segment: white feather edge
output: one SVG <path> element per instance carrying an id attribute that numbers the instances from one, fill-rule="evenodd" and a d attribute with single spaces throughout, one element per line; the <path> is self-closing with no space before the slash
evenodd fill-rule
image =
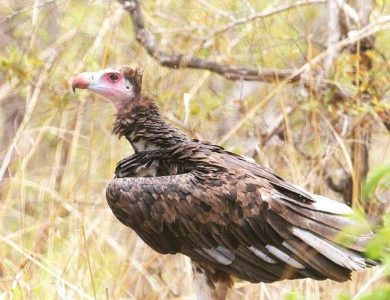
<path id="1" fill-rule="evenodd" d="M 281 250 L 271 245 L 265 245 L 266 249 L 273 255 L 284 262 L 295 268 L 300 269 L 304 269 L 305 267 L 300 263 L 294 259 L 292 257 Z"/>
<path id="2" fill-rule="evenodd" d="M 208 249 L 206 248 L 202 248 L 203 251 L 208 255 L 219 263 L 225 265 L 230 265 L 233 261 L 235 258 L 235 256 L 233 252 L 223 247 L 219 246 L 220 247 Z"/>
<path id="3" fill-rule="evenodd" d="M 363 258 L 349 250 L 344 248 L 329 241 L 321 238 L 313 233 L 303 229 L 297 227 L 293 227 L 291 231 L 294 235 L 326 257 L 335 263 L 339 265 L 347 268 L 351 270 L 360 272 L 366 268 L 366 264 Z"/>
<path id="4" fill-rule="evenodd" d="M 252 252 L 258 257 L 268 263 L 272 264 L 276 264 L 277 262 L 261 250 L 255 247 L 252 246 L 247 248 Z"/>
<path id="5" fill-rule="evenodd" d="M 316 202 L 312 204 L 318 211 L 327 212 L 337 214 L 345 214 L 347 215 L 354 214 L 354 211 L 348 206 L 347 205 L 342 203 L 335 200 L 333 200 L 323 196 L 311 193 L 296 185 L 294 185 L 294 187 L 303 192 L 311 196 L 315 201 Z"/>

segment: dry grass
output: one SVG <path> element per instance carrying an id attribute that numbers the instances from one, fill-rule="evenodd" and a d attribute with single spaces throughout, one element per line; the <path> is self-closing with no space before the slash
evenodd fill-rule
<path id="1" fill-rule="evenodd" d="M 105 187 L 112 177 L 117 162 L 132 151 L 126 140 L 119 141 L 110 134 L 114 110 L 108 103 L 85 92 L 72 95 L 69 83 L 72 77 L 83 70 L 97 70 L 107 65 L 132 64 L 145 68 L 145 88 L 148 93 L 156 95 L 167 119 L 193 137 L 223 143 L 228 149 L 253 157 L 260 163 L 274 170 L 282 176 L 309 189 L 337 198 L 325 185 L 325 168 L 332 174 L 338 174 L 339 162 L 346 170 L 351 163 L 348 152 L 348 138 L 340 137 L 324 115 L 319 114 L 313 122 L 307 109 L 300 107 L 291 111 L 286 108 L 303 101 L 298 88 L 283 83 L 250 85 L 230 82 L 210 73 L 192 70 L 168 70 L 160 67 L 135 43 L 128 17 L 116 3 L 67 1 L 57 1 L 56 18 L 51 17 L 53 6 L 37 7 L 6 21 L 14 30 L 14 38 L 1 53 L 4 73 L 0 75 L 0 104 L 10 100 L 26 103 L 26 112 L 19 128 L 2 152 L 0 177 L 5 176 L 8 167 L 11 175 L 2 182 L 0 208 L 0 248 L 1 264 L 0 299 L 193 299 L 190 261 L 182 256 L 161 256 L 152 251 L 130 230 L 121 225 L 114 217 L 105 201 Z M 297 13 L 276 21 L 291 29 L 292 42 L 285 46 L 286 35 L 255 24 L 251 31 L 258 30 L 264 37 L 252 45 L 253 33 L 244 28 L 239 40 L 227 42 L 228 50 L 220 55 L 225 43 L 200 55 L 213 55 L 217 58 L 250 64 L 257 50 L 264 52 L 275 50 L 273 56 L 260 59 L 263 65 L 305 65 L 299 50 L 306 42 L 292 32 L 304 25 L 306 16 Z M 167 41 L 167 47 L 193 49 L 188 37 L 202 33 L 201 25 L 216 26 L 224 11 L 232 11 L 236 4 L 242 8 L 244 2 L 228 1 L 224 4 L 214 0 L 211 7 L 202 6 L 203 1 L 194 1 L 188 8 L 176 1 L 149 1 L 143 5 L 155 14 L 146 12 L 146 19 L 154 29 L 181 27 L 181 15 L 194 23 L 176 39 Z M 304 299 L 338 299 L 340 293 L 354 296 L 376 270 L 370 270 L 360 274 L 353 274 L 353 280 L 343 284 L 305 280 L 255 285 L 239 281 L 227 299 L 293 299 L 298 294 Z M 370 165 L 374 167 L 390 159 L 390 138 L 378 120 L 372 140 Z M 273 136 L 265 146 L 259 142 L 263 134 L 281 114 L 286 128 L 284 140 Z M 0 13 L 6 15 L 19 8 L 12 1 L 0 5 Z M 280 42 L 277 49 L 258 46 L 268 38 L 270 44 Z M 318 127 L 314 138 L 310 133 L 313 123 Z M 40 1 L 24 1 L 25 8 Z M 313 159 L 305 158 L 304 149 L 312 155 Z M 175 11 L 168 19 L 160 15 Z M 280 40 L 273 37 L 279 33 Z"/>

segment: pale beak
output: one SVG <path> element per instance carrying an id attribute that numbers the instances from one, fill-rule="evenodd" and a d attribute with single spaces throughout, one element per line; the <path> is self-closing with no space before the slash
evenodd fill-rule
<path id="1" fill-rule="evenodd" d="M 90 81 L 90 73 L 85 72 L 78 75 L 73 79 L 72 84 L 72 89 L 75 94 L 76 87 L 77 88 L 82 89 L 86 89 L 89 87 Z"/>

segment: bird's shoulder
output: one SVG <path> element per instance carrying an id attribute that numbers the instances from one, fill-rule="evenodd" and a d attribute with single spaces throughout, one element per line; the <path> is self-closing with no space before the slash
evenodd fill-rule
<path id="1" fill-rule="evenodd" d="M 129 156 L 123 159 L 119 162 L 115 171 L 116 178 L 137 177 L 156 177 L 191 173 L 195 175 L 198 181 L 210 184 L 217 182 L 221 182 L 225 185 L 235 185 L 239 182 L 239 189 L 260 189 L 264 192 L 276 187 L 280 190 L 287 191 L 292 191 L 296 194 L 304 193 L 266 168 L 260 166 L 252 160 L 242 156 L 226 150 L 223 147 L 194 139 L 190 141 L 166 148 L 147 151 L 142 151 Z M 243 186 L 244 185 L 249 185 L 249 187 Z M 306 197 L 310 198 L 307 194 Z"/>
<path id="2" fill-rule="evenodd" d="M 122 159 L 117 165 L 115 172 L 116 178 L 135 177 L 151 177 L 173 175 L 187 173 L 195 169 L 212 172 L 210 171 L 217 169 L 223 172 L 223 163 L 218 157 L 217 153 L 223 148 L 207 143 L 202 143 L 195 140 L 165 148 L 138 152 Z"/>
<path id="3" fill-rule="evenodd" d="M 133 190 L 138 189 L 142 190 L 146 185 L 153 186 L 151 197 L 174 203 L 179 203 L 179 207 L 198 206 L 209 216 L 218 216 L 220 220 L 228 221 L 255 214 L 266 208 L 262 203 L 274 192 L 267 178 L 259 176 L 252 171 L 260 167 L 240 156 L 225 150 L 221 147 L 210 143 L 193 140 L 190 142 L 174 146 L 169 148 L 140 152 L 127 157 L 119 162 L 116 171 L 116 178 L 151 177 L 147 182 L 134 180 L 128 181 L 116 181 L 110 185 L 110 189 L 124 189 L 119 184 L 128 186 L 130 182 Z M 165 192 L 159 194 L 154 191 L 160 189 Z M 227 216 L 221 219 L 221 215 Z"/>

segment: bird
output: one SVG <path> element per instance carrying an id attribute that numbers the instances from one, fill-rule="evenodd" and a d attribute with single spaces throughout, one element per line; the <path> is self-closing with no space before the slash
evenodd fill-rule
<path id="1" fill-rule="evenodd" d="M 352 271 L 360 272 L 378 264 L 365 255 L 365 247 L 375 235 L 368 223 L 345 204 L 310 192 L 281 178 L 273 172 L 240 155 L 227 151 L 221 146 L 191 138 L 164 120 L 155 99 L 142 93 L 143 70 L 137 67 L 121 66 L 91 72 L 85 72 L 78 75 L 72 81 L 72 89 L 87 89 L 100 95 L 112 103 L 117 110 L 112 133 L 128 140 L 133 148 L 134 154 L 124 158 L 117 165 L 114 178 L 105 189 L 108 204 L 116 218 L 124 225 L 131 228 L 147 245 L 160 254 L 181 254 L 190 257 L 193 271 L 193 289 L 198 300 L 226 300 L 228 290 L 233 287 L 235 278 L 253 283 L 271 283 L 279 280 L 310 278 L 316 280 L 330 279 L 337 282 L 349 281 Z"/>

